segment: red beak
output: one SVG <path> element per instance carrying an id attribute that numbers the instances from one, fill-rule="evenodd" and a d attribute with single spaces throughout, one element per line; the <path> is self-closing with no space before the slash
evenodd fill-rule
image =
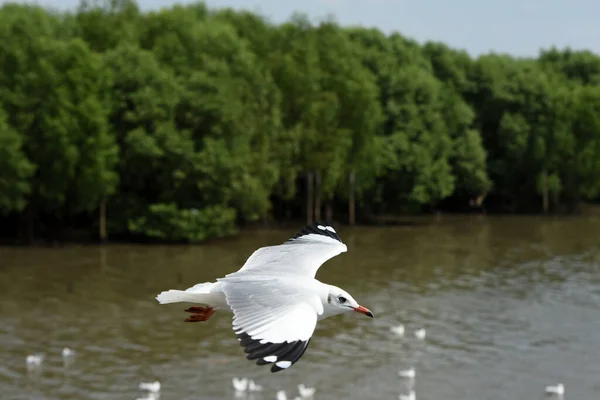
<path id="1" fill-rule="evenodd" d="M 355 308 L 352 309 L 357 312 L 365 315 L 372 318 L 374 317 L 373 313 L 368 309 L 362 306 L 359 306 Z"/>

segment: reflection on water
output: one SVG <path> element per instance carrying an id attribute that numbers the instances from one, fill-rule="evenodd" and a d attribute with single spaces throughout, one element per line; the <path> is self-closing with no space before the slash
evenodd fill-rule
<path id="1" fill-rule="evenodd" d="M 276 374 L 247 360 L 230 327 L 231 314 L 217 313 L 206 323 L 187 324 L 182 305 L 158 305 L 153 297 L 167 288 L 186 288 L 198 282 L 209 281 L 239 268 L 255 248 L 284 241 L 294 232 L 287 230 L 248 232 L 236 238 L 201 246 L 69 246 L 62 248 L 0 248 L 0 391 L 3 399 L 135 399 L 145 396 L 138 388 L 139 382 L 161 381 L 160 399 L 236 399 L 231 377 L 248 377 L 265 388 L 247 398 L 272 400 L 279 389 L 296 396 L 299 382 L 317 389 L 314 399 L 395 399 L 413 386 L 418 399 L 476 400 L 543 399 L 544 386 L 563 382 L 566 389 L 565 398 L 597 400 L 600 382 L 600 220 L 587 218 L 445 217 L 439 221 L 407 227 L 365 228 L 336 227 L 350 251 L 329 261 L 316 275 L 320 280 L 343 287 L 376 315 L 375 320 L 346 314 L 321 321 L 303 358 L 290 370 Z M 45 354 L 41 367 L 31 370 L 26 363 L 27 354 Z M 397 372 L 415 366 L 415 382 L 407 383 Z M 66 365 L 61 354 L 65 346 L 77 352 L 72 363 Z M 406 329 L 404 337 L 393 334 L 389 328 L 403 323 Z M 414 330 L 426 328 L 426 340 L 415 339 Z"/>

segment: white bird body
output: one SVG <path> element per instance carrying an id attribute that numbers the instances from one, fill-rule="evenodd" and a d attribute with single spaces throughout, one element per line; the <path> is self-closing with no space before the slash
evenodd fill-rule
<path id="1" fill-rule="evenodd" d="M 405 328 L 404 325 L 400 324 L 401 325 L 391 327 L 390 330 L 395 334 L 399 336 L 403 336 L 405 332 Z"/>
<path id="2" fill-rule="evenodd" d="M 422 329 L 417 330 L 414 334 L 417 339 L 421 339 L 421 340 L 425 339 L 426 335 L 426 331 L 423 327 Z"/>
<path id="3" fill-rule="evenodd" d="M 41 365 L 44 359 L 44 355 L 42 354 L 39 354 L 35 355 L 28 355 L 26 358 L 26 364 L 30 367 L 36 367 Z"/>
<path id="4" fill-rule="evenodd" d="M 315 388 L 309 388 L 307 387 L 303 384 L 299 384 L 298 386 L 298 390 L 301 397 L 302 398 L 309 398 L 313 396 L 315 394 L 316 390 Z"/>
<path id="5" fill-rule="evenodd" d="M 75 352 L 69 348 L 65 347 L 64 349 L 63 347 L 62 354 L 63 358 L 67 358 L 73 356 Z"/>
<path id="6" fill-rule="evenodd" d="M 255 360 L 258 365 L 272 364 L 271 371 L 276 372 L 290 367 L 303 355 L 319 320 L 350 311 L 355 311 L 373 317 L 369 310 L 361 306 L 345 291 L 335 286 L 322 283 L 314 278 L 319 268 L 327 260 L 348 250 L 331 226 L 315 223 L 306 226 L 293 238 L 280 245 L 263 247 L 255 251 L 238 271 L 212 282 L 201 283 L 184 290 L 170 290 L 160 293 L 156 299 L 162 304 L 185 302 L 202 304 L 207 307 L 191 307 L 185 311 L 193 313 L 188 322 L 205 321 L 217 310 L 233 311 L 233 329 L 245 350 L 248 359 Z"/>
<path id="7" fill-rule="evenodd" d="M 399 396 L 399 400 L 416 400 L 416 394 L 414 390 L 411 390 L 408 395 L 400 394 Z"/>
<path id="8" fill-rule="evenodd" d="M 559 383 L 558 385 L 554 386 L 546 386 L 545 390 L 547 395 L 556 395 L 560 396 L 564 395 L 565 389 L 563 384 Z"/>
<path id="9" fill-rule="evenodd" d="M 141 382 L 139 385 L 139 390 L 145 390 L 152 393 L 156 393 L 160 392 L 161 387 L 161 383 L 159 381 L 155 381 L 153 382 Z"/>
<path id="10" fill-rule="evenodd" d="M 255 392 L 262 391 L 262 386 L 257 384 L 252 380 L 249 380 L 248 385 L 248 390 L 252 392 Z"/>
<path id="11" fill-rule="evenodd" d="M 403 370 L 399 371 L 399 376 L 405 378 L 413 379 L 416 375 L 415 370 L 414 368 L 411 368 L 407 370 Z"/>
<path id="12" fill-rule="evenodd" d="M 244 392 L 247 390 L 248 386 L 248 379 L 246 378 L 239 378 L 233 377 L 232 379 L 232 383 L 235 391 L 238 392 Z"/>

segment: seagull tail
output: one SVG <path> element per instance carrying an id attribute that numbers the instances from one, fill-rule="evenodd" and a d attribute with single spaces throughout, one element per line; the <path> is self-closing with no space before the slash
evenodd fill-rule
<path id="1" fill-rule="evenodd" d="M 183 302 L 206 304 L 210 297 L 211 290 L 215 284 L 211 282 L 207 282 L 198 284 L 184 291 L 182 290 L 176 290 L 172 289 L 167 291 L 162 292 L 155 297 L 160 304 L 165 304 Z"/>

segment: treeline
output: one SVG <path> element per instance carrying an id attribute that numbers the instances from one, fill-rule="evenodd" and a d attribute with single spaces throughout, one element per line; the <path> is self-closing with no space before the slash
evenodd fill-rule
<path id="1" fill-rule="evenodd" d="M 437 209 L 463 211 L 484 206 L 490 211 L 513 212 L 570 211 L 582 201 L 592 201 L 600 197 L 600 57 L 589 52 L 551 49 L 542 51 L 537 59 L 521 59 L 493 53 L 475 58 L 438 42 L 421 45 L 399 34 L 386 35 L 376 29 L 341 27 L 331 20 L 315 24 L 300 14 L 277 26 L 256 14 L 225 9 L 211 10 L 201 3 L 144 13 L 130 0 L 83 2 L 74 13 L 61 13 L 32 6 L 6 4 L 0 10 L 0 220 L 3 236 L 60 238 L 63 232 L 81 229 L 96 236 L 141 237 L 194 241 L 230 234 L 237 226 L 251 221 L 326 218 L 353 223 L 379 214 L 414 213 Z"/>

